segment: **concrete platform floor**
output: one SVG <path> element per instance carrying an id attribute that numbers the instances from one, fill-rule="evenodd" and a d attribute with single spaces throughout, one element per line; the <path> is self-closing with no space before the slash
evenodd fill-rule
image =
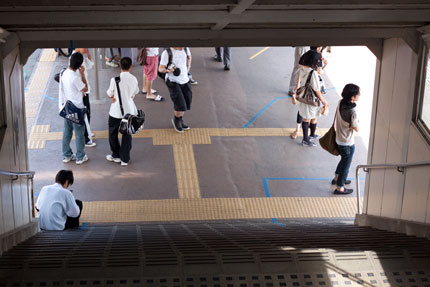
<path id="1" fill-rule="evenodd" d="M 107 121 L 110 102 L 105 95 L 110 79 L 119 73 L 119 68 L 100 69 L 100 101 L 95 101 L 95 84 L 93 71 L 88 71 L 92 92 L 91 97 L 91 125 L 96 134 L 97 147 L 85 148 L 90 160 L 81 166 L 61 162 L 61 134 L 63 123 L 58 114 L 58 84 L 52 76 L 68 64 L 64 56 L 55 60 L 29 139 L 30 150 L 30 169 L 36 171 L 35 182 L 36 196 L 42 186 L 53 183 L 56 172 L 60 169 L 72 169 L 75 175 L 75 183 L 72 187 L 75 197 L 87 202 L 116 202 L 134 200 L 176 200 L 223 199 L 299 198 L 303 197 L 319 199 L 340 197 L 332 194 L 333 187 L 330 182 L 339 159 L 327 153 L 319 147 L 305 148 L 300 145 L 301 137 L 294 140 L 289 138 L 290 131 L 294 128 L 297 110 L 286 94 L 292 67 L 294 49 L 286 47 L 272 47 L 250 61 L 250 57 L 262 49 L 258 47 L 248 48 L 233 48 L 232 71 L 223 71 L 223 64 L 212 61 L 213 49 L 205 48 L 192 48 L 193 61 L 191 72 L 199 84 L 193 87 L 193 109 L 185 114 L 184 120 L 192 127 L 192 133 L 188 132 L 179 136 L 173 131 L 170 120 L 173 108 L 165 84 L 157 78 L 153 86 L 165 97 L 165 101 L 159 103 L 146 100 L 141 93 L 136 97 L 135 104 L 146 112 L 145 131 L 134 138 L 130 164 L 126 167 L 106 161 L 105 155 L 110 153 L 107 137 Z M 343 87 L 333 86 L 331 79 L 336 77 L 335 73 L 323 76 L 328 91 L 326 98 L 331 106 L 330 115 L 321 117 L 319 124 L 321 135 L 331 125 L 336 104 L 340 97 L 337 91 Z M 364 140 L 360 135 L 356 139 L 356 151 L 350 173 L 352 178 L 356 165 L 367 162 L 367 134 Z M 138 79 L 142 88 L 142 67 L 136 65 L 132 72 Z M 348 198 L 348 216 L 353 214 L 355 192 Z M 371 106 L 367 106 L 362 117 L 370 118 Z M 369 66 L 369 73 L 374 73 L 374 67 Z M 233 203 L 231 210 L 240 208 Z M 99 205 L 96 214 L 104 209 Z M 273 217 L 269 212 L 262 217 Z M 198 215 L 186 218 L 199 219 Z M 176 218 L 174 214 L 165 220 Z M 185 161 L 179 157 L 186 154 Z M 358 82 L 351 79 L 347 82 Z M 224 201 L 218 204 L 225 205 Z"/>

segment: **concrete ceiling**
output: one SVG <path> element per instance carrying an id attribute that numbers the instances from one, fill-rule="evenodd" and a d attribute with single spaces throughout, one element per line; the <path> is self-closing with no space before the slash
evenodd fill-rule
<path id="1" fill-rule="evenodd" d="M 402 37 L 417 51 L 419 44 L 419 34 L 416 29 L 430 23 L 430 0 L 412 0 L 408 1 L 394 0 L 344 0 L 340 1 L 326 0 L 186 0 L 179 1 L 167 0 L 61 0 L 2 0 L 0 4 L 0 26 L 17 36 L 23 47 L 28 49 L 42 47 L 66 47 L 73 40 L 74 46 L 97 47 L 160 46 L 216 46 L 309 45 L 368 45 L 377 54 L 383 38 Z"/>

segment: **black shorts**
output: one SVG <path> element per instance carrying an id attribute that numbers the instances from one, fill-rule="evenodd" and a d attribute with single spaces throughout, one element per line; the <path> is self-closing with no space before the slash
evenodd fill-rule
<path id="1" fill-rule="evenodd" d="M 168 87 L 171 99 L 172 99 L 174 106 L 174 110 L 177 111 L 184 111 L 189 110 L 191 109 L 192 97 L 192 91 L 190 82 L 184 84 L 180 84 L 167 80 L 166 83 Z"/>

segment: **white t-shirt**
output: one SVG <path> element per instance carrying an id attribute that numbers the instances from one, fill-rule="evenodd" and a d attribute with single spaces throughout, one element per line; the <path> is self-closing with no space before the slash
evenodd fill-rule
<path id="1" fill-rule="evenodd" d="M 340 101 L 336 110 L 336 121 L 335 125 L 336 135 L 336 144 L 344 146 L 351 146 L 355 144 L 354 136 L 356 132 L 351 127 L 359 127 L 359 120 L 355 108 L 349 109 L 350 118 L 351 122 L 346 122 L 342 117 L 340 111 Z"/>
<path id="2" fill-rule="evenodd" d="M 149 57 L 154 56 L 158 56 L 159 54 L 159 48 L 146 48 L 148 58 Z"/>
<path id="3" fill-rule="evenodd" d="M 133 100 L 135 95 L 139 93 L 138 81 L 135 76 L 128 72 L 120 72 L 120 81 L 119 86 L 121 94 L 122 104 L 124 112 L 124 115 L 127 114 L 137 115 L 137 109 Z M 107 91 L 107 94 L 110 98 L 115 97 L 116 101 L 112 103 L 110 108 L 109 115 L 115 118 L 120 119 L 124 116 L 121 112 L 118 94 L 116 85 L 115 78 L 111 78 L 110 85 Z"/>
<path id="4" fill-rule="evenodd" d="M 63 73 L 60 80 L 59 93 L 59 101 L 60 105 L 64 104 L 68 100 L 72 101 L 75 106 L 79 108 L 84 108 L 82 90 L 86 87 L 82 80 L 79 70 L 74 71 L 70 69 L 66 69 Z"/>
<path id="5" fill-rule="evenodd" d="M 176 50 L 172 48 L 170 48 L 172 52 L 172 63 L 181 70 L 181 72 L 179 76 L 174 76 L 174 74 L 169 72 L 166 76 L 166 81 L 168 78 L 171 82 L 175 82 L 179 84 L 184 84 L 189 82 L 189 79 L 187 65 L 187 56 L 191 55 L 189 48 L 185 48 L 182 50 Z M 168 51 L 164 50 L 161 56 L 160 65 L 167 66 L 169 58 Z"/>
<path id="6" fill-rule="evenodd" d="M 41 191 L 37 200 L 36 207 L 39 211 L 39 217 L 40 227 L 45 230 L 64 230 L 65 224 L 68 216 L 71 217 L 75 217 L 79 216 L 80 211 L 73 195 L 69 190 L 63 188 L 58 182 L 52 185 L 44 186 Z"/>

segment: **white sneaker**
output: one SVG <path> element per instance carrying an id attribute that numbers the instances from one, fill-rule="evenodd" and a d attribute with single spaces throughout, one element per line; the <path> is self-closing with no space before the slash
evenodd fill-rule
<path id="1" fill-rule="evenodd" d="M 96 145 L 96 143 L 92 141 L 90 141 L 86 143 L 85 146 L 86 147 L 95 147 Z"/>
<path id="2" fill-rule="evenodd" d="M 121 166 L 127 166 L 128 164 L 128 163 L 121 161 Z"/>
<path id="3" fill-rule="evenodd" d="M 114 162 L 119 163 L 122 161 L 118 158 L 114 158 L 112 155 L 108 154 L 107 156 L 106 154 L 106 159 L 111 162 Z"/>
<path id="4" fill-rule="evenodd" d="M 106 65 L 113 67 L 118 67 L 118 65 L 112 61 L 111 62 L 107 61 L 106 60 Z"/>
<path id="5" fill-rule="evenodd" d="M 66 157 L 62 159 L 63 163 L 67 163 L 71 161 L 75 161 L 76 159 L 76 157 L 73 153 L 70 157 Z"/>
<path id="6" fill-rule="evenodd" d="M 91 137 L 95 137 L 95 134 L 93 133 L 91 133 Z"/>
<path id="7" fill-rule="evenodd" d="M 80 160 L 76 160 L 76 164 L 79 165 L 80 165 L 89 160 L 90 159 L 86 156 L 88 155 L 84 155 L 84 157 Z"/>

